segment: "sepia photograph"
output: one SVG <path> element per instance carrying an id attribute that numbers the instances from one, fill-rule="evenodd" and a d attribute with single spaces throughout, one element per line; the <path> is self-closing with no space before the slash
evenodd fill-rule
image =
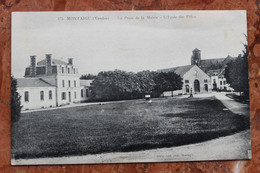
<path id="1" fill-rule="evenodd" d="M 102 163 L 174 162 L 185 161 L 230 160 L 251 159 L 250 110 L 248 70 L 247 16 L 245 10 L 234 10 L 230 11 L 128 11 L 50 12 L 12 12 L 11 56 L 11 165 L 85 164 Z"/>

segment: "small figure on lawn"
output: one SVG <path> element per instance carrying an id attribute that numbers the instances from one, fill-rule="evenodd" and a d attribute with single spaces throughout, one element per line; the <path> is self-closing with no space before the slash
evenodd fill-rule
<path id="1" fill-rule="evenodd" d="M 190 94 L 189 98 L 193 98 L 192 87 L 190 90 Z"/>

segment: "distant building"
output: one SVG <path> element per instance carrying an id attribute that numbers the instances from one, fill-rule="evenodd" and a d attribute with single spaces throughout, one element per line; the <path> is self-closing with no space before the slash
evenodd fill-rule
<path id="1" fill-rule="evenodd" d="M 89 87 L 92 80 L 80 80 L 79 77 L 78 69 L 74 66 L 72 58 L 68 58 L 68 63 L 57 59 L 53 59 L 51 54 L 47 54 L 45 59 L 36 63 L 36 56 L 31 56 L 30 62 L 30 66 L 25 69 L 25 73 L 24 78 L 17 78 L 17 90 L 21 97 L 22 110 L 35 109 L 42 108 L 59 106 L 74 103 L 82 102 L 88 100 L 89 96 Z"/>
<path id="2" fill-rule="evenodd" d="M 159 70 L 157 71 L 162 72 L 168 72 L 172 71 L 181 76 L 183 80 L 183 83 L 182 90 L 180 90 L 174 91 L 174 95 L 183 94 L 188 94 L 192 92 L 192 93 L 207 92 L 211 91 L 211 86 L 210 77 L 202 70 L 196 65 L 188 65 L 186 66 L 182 66 L 171 68 Z M 170 94 L 169 92 L 165 92 L 164 95 L 168 95 Z"/>
<path id="3" fill-rule="evenodd" d="M 213 91 L 222 90 L 234 90 L 228 85 L 230 84 L 226 83 L 226 79 L 224 76 L 226 65 L 230 62 L 236 58 L 237 57 L 232 57 L 228 55 L 226 58 L 208 59 L 201 60 L 201 51 L 197 48 L 192 51 L 191 62 L 192 65 L 196 65 L 199 67 L 206 73 L 210 76 L 211 80 L 212 89 Z"/>
<path id="4" fill-rule="evenodd" d="M 226 79 L 224 76 L 226 64 L 235 59 L 235 57 L 228 56 L 225 58 L 212 59 L 208 59 L 202 60 L 201 57 L 201 51 L 197 48 L 192 51 L 191 61 L 191 65 L 182 66 L 165 69 L 157 70 L 160 72 L 167 72 L 174 71 L 175 73 L 180 75 L 183 79 L 183 86 L 181 90 L 174 91 L 174 95 L 183 94 L 196 93 L 216 91 L 223 90 L 228 90 L 233 91 L 233 90 L 226 81 Z M 163 95 L 171 95 L 170 91 L 166 91 Z"/>

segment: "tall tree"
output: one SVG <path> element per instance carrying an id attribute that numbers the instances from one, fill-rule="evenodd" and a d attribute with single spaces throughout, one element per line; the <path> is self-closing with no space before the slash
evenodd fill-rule
<path id="1" fill-rule="evenodd" d="M 225 71 L 225 78 L 227 79 L 227 83 L 229 83 L 232 88 L 239 92 L 243 92 L 243 94 L 247 97 L 249 97 L 249 88 L 248 69 L 248 46 L 245 44 L 244 43 L 245 50 L 243 50 L 243 54 L 242 56 L 240 55 L 234 60 L 228 63 L 226 68 Z"/>
<path id="2" fill-rule="evenodd" d="M 17 122 L 20 118 L 21 112 L 21 108 L 22 108 L 20 100 L 21 96 L 20 97 L 17 91 L 17 80 L 11 76 L 11 121 L 13 122 Z"/>
<path id="3" fill-rule="evenodd" d="M 163 93 L 165 91 L 171 91 L 173 97 L 173 91 L 178 90 L 182 88 L 182 79 L 179 75 L 174 72 L 161 72 L 156 75 L 155 75 L 154 79 L 155 83 L 154 92 L 158 94 L 156 95 Z"/>
<path id="4" fill-rule="evenodd" d="M 139 91 L 142 96 L 145 96 L 143 95 L 148 94 L 152 92 L 154 88 L 155 84 L 154 80 L 155 72 L 147 71 L 141 71 L 136 74 L 138 81 L 138 86 L 140 89 Z"/>

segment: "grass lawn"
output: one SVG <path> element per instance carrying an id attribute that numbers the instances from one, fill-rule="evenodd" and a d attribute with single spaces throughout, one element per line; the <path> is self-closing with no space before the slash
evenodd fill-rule
<path id="1" fill-rule="evenodd" d="M 176 146 L 200 142 L 235 133 L 250 128 L 249 117 L 235 114 L 225 108 L 221 102 L 213 97 L 210 98 L 194 98 L 190 99 L 186 98 L 168 98 L 154 99 L 152 103 L 142 100 L 133 100 L 124 102 L 112 103 L 101 105 L 93 105 L 52 110 L 48 110 L 37 112 L 23 113 L 19 122 L 12 124 L 12 156 L 17 159 L 22 158 L 53 157 L 93 154 L 108 152 L 118 152 L 137 151 L 146 149 L 168 147 Z"/>

